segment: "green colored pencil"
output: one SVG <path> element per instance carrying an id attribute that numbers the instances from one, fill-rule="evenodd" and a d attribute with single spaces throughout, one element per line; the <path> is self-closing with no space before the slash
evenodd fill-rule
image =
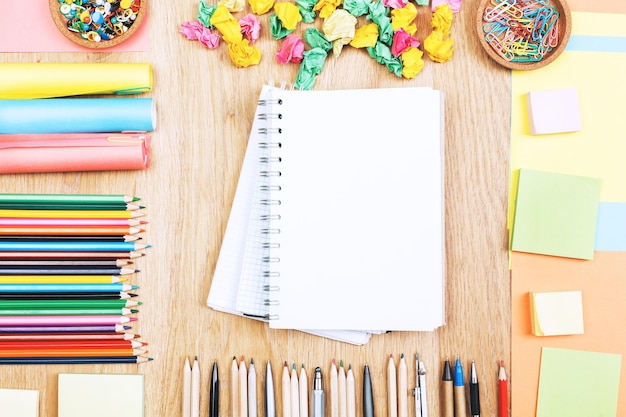
<path id="1" fill-rule="evenodd" d="M 14 310 L 6 309 L 0 310 L 0 317 L 13 316 L 68 316 L 91 315 L 120 315 L 124 316 L 138 312 L 139 310 L 123 308 L 84 308 L 79 307 L 75 308 L 65 308 L 43 309 L 12 309 Z"/>
<path id="2" fill-rule="evenodd" d="M 26 194 L 0 193 L 0 202 L 5 203 L 53 204 L 123 204 L 137 201 L 141 198 L 122 195 L 110 194 Z"/>
<path id="3" fill-rule="evenodd" d="M 136 307 L 143 303 L 134 300 L 118 299 L 29 299 L 27 300 L 4 300 L 0 301 L 0 315 L 2 315 L 2 310 L 33 309 L 49 309 L 90 308 L 125 308 Z"/>

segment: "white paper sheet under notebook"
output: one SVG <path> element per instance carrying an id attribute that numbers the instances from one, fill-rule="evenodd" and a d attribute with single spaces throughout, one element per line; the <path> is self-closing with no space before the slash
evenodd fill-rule
<path id="1" fill-rule="evenodd" d="M 268 108 L 268 114 L 282 115 L 272 120 L 271 128 L 278 132 L 267 138 L 274 142 L 270 171 L 281 173 L 270 177 L 277 191 L 272 191 L 272 212 L 272 228 L 281 232 L 269 235 L 273 247 L 269 258 L 279 261 L 272 265 L 271 283 L 277 290 L 274 295 L 275 305 L 270 306 L 270 328 L 341 329 L 365 330 L 372 329 L 431 331 L 445 323 L 444 295 L 443 184 L 443 99 L 440 92 L 429 88 L 397 88 L 341 91 L 304 91 L 273 89 L 272 96 L 283 103 Z"/>

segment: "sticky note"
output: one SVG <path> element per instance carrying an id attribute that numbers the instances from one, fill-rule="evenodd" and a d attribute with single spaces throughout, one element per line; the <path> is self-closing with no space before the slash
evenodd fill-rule
<path id="1" fill-rule="evenodd" d="M 516 251 L 584 259 L 593 259 L 596 228 L 601 185 L 601 179 L 560 173 L 524 169 L 520 168 L 511 239 L 511 250 Z"/>
<path id="2" fill-rule="evenodd" d="M 58 374 L 58 417 L 82 417 L 86 416 L 93 417 L 144 417 L 144 376 L 139 374 L 66 374 Z"/>
<path id="3" fill-rule="evenodd" d="M 561 89 L 534 91 L 527 93 L 527 102 L 530 133 L 535 135 L 559 133 L 580 131 L 582 129 L 581 124 L 581 120 L 577 89 Z"/>
<path id="4" fill-rule="evenodd" d="M 617 416 L 618 391 L 620 379 L 621 355 L 597 352 L 551 348 L 543 347 L 541 355 L 541 362 L 536 417 L 607 416 Z"/>
<path id="5" fill-rule="evenodd" d="M 39 409 L 39 391 L 35 390 L 9 389 L 0 389 L 0 416 L 21 417 L 37 417 Z"/>
<path id="6" fill-rule="evenodd" d="M 584 334 L 582 295 L 582 291 L 557 291 L 553 292 L 530 292 L 530 307 L 532 330 L 533 334 L 537 336 L 546 336 Z"/>

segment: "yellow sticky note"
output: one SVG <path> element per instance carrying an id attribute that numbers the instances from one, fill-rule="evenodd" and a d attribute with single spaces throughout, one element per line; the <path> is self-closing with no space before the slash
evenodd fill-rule
<path id="1" fill-rule="evenodd" d="M 530 292 L 530 307 L 532 330 L 533 334 L 537 336 L 548 336 L 563 335 L 584 334 L 582 296 L 582 291 L 557 291 L 553 292 Z"/>

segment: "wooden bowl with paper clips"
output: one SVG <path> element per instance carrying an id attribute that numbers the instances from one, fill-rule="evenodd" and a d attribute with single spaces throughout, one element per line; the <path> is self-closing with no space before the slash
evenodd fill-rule
<path id="1" fill-rule="evenodd" d="M 72 41 L 87 48 L 100 49 L 115 46 L 129 39 L 138 30 L 145 16 L 147 7 L 147 0 L 89 0 L 85 1 L 69 0 L 48 0 L 51 16 L 56 26 L 63 35 Z"/>
<path id="2" fill-rule="evenodd" d="M 480 0 L 476 16 L 475 29 L 482 47 L 492 59 L 502 66 L 514 70 L 532 70 L 544 67 L 554 61 L 565 49 L 571 33 L 571 14 L 570 9 L 565 0 Z"/>

